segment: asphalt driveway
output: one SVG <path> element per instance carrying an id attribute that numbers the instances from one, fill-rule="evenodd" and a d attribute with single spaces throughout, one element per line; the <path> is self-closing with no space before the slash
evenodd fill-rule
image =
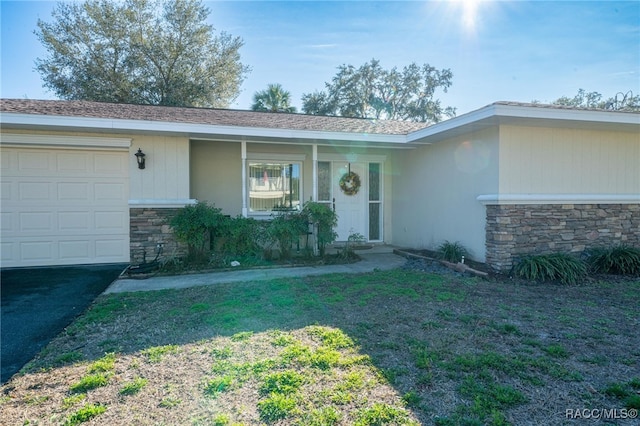
<path id="1" fill-rule="evenodd" d="M 58 334 L 89 306 L 93 300 L 107 288 L 126 267 L 125 263 L 115 265 L 102 265 L 36 268 L 5 270 L 0 271 L 1 301 L 1 342 L 0 347 L 1 383 L 5 383 L 10 377 L 18 371 Z"/>

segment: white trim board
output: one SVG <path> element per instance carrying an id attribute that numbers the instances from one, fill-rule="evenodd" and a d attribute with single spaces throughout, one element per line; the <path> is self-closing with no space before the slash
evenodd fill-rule
<path id="1" fill-rule="evenodd" d="M 298 161 L 303 162 L 306 158 L 306 154 L 299 154 L 277 153 L 267 153 L 247 152 L 246 157 L 247 160 L 257 160 L 280 161 Z"/>
<path id="2" fill-rule="evenodd" d="M 197 199 L 130 199 L 128 202 L 130 208 L 180 208 L 184 207 L 188 205 L 193 205 L 197 204 Z"/>
<path id="3" fill-rule="evenodd" d="M 527 204 L 640 204 L 640 194 L 485 194 L 477 196 L 477 200 L 484 205 L 504 205 Z"/>
<path id="4" fill-rule="evenodd" d="M 97 137 L 81 136 L 70 136 L 30 134 L 10 134 L 4 133 L 0 135 L 0 144 L 4 146 L 36 147 L 85 149 L 114 149 L 127 150 L 131 147 L 132 138 Z"/>
<path id="5" fill-rule="evenodd" d="M 318 161 L 344 161 L 356 163 L 357 162 L 370 162 L 381 163 L 385 162 L 387 157 L 386 155 L 372 154 L 348 153 L 343 154 L 325 153 L 318 153 Z"/>

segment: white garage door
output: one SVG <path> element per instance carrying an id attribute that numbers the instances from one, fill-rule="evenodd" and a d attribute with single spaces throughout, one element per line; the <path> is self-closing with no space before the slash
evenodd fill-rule
<path id="1" fill-rule="evenodd" d="M 43 148 L 1 147 L 1 253 L 2 267 L 12 267 L 129 262 L 128 151 Z"/>

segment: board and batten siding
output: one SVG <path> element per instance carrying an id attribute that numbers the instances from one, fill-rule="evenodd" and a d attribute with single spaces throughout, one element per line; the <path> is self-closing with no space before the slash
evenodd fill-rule
<path id="1" fill-rule="evenodd" d="M 393 155 L 393 176 L 392 183 L 393 205 L 393 244 L 404 247 L 434 249 L 444 241 L 459 241 L 470 251 L 474 260 L 485 261 L 485 226 L 486 216 L 485 207 L 477 201 L 478 194 L 493 193 L 498 190 L 499 171 L 498 128 L 490 128 L 441 141 L 431 145 L 420 146 L 413 150 L 403 151 Z"/>
<path id="2" fill-rule="evenodd" d="M 189 200 L 189 139 L 185 137 L 176 137 L 149 135 L 132 135 L 132 141 L 129 158 L 130 176 L 130 199 L 141 203 L 153 204 L 152 200 L 170 203 L 175 200 Z M 146 169 L 138 169 L 135 154 L 140 147 L 146 156 Z"/>
<path id="3" fill-rule="evenodd" d="M 640 134 L 632 132 L 558 128 L 532 127 L 501 125 L 500 130 L 500 169 L 499 194 L 628 194 L 640 194 Z"/>

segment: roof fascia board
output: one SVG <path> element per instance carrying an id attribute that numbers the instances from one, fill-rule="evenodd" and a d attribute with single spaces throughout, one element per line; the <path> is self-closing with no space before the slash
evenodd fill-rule
<path id="1" fill-rule="evenodd" d="M 640 114 L 634 113 L 614 111 L 603 111 L 555 108 L 519 105 L 510 105 L 495 103 L 471 112 L 436 124 L 409 134 L 407 138 L 408 143 L 421 141 L 426 142 L 421 140 L 472 124 L 478 123 L 489 118 L 508 118 L 537 119 L 558 121 L 598 122 L 612 124 L 623 124 L 640 125 Z"/>
<path id="2" fill-rule="evenodd" d="M 614 124 L 635 124 L 640 125 L 640 114 L 627 112 L 598 110 L 586 110 L 566 108 L 555 108 L 534 106 L 494 104 L 495 110 L 495 114 L 499 117 L 526 118 L 571 121 L 600 122 Z"/>
<path id="3" fill-rule="evenodd" d="M 284 143 L 300 145 L 312 145 L 338 147 L 351 148 L 358 148 L 371 147 L 366 141 L 356 140 L 349 139 L 349 140 L 337 142 L 330 139 L 308 139 L 302 140 L 298 139 L 280 140 L 253 139 L 246 137 L 237 138 L 225 137 L 230 135 L 216 136 L 213 137 L 191 134 L 189 139 L 198 141 L 227 142 L 238 143 L 245 142 L 255 144 L 284 144 Z M 390 143 L 377 141 L 375 149 L 396 149 L 412 150 L 417 148 L 417 146 L 404 143 Z"/>
<path id="4" fill-rule="evenodd" d="M 489 105 L 481 109 L 446 120 L 409 134 L 407 140 L 410 143 L 455 129 L 467 125 L 475 123 L 484 119 L 490 118 L 496 114 L 495 109 L 495 105 Z"/>
<path id="5" fill-rule="evenodd" d="M 278 138 L 291 139 L 312 139 L 350 141 L 361 141 L 377 143 L 392 143 L 403 144 L 407 142 L 407 135 L 389 134 L 376 134 L 351 132 L 314 131 L 308 130 L 276 129 L 240 126 L 217 125 L 136 120 L 108 119 L 80 117 L 7 113 L 2 113 L 0 117 L 0 125 L 23 125 L 87 129 L 108 131 L 112 130 L 127 131 L 151 131 L 155 132 L 217 134 L 237 136 Z"/>

